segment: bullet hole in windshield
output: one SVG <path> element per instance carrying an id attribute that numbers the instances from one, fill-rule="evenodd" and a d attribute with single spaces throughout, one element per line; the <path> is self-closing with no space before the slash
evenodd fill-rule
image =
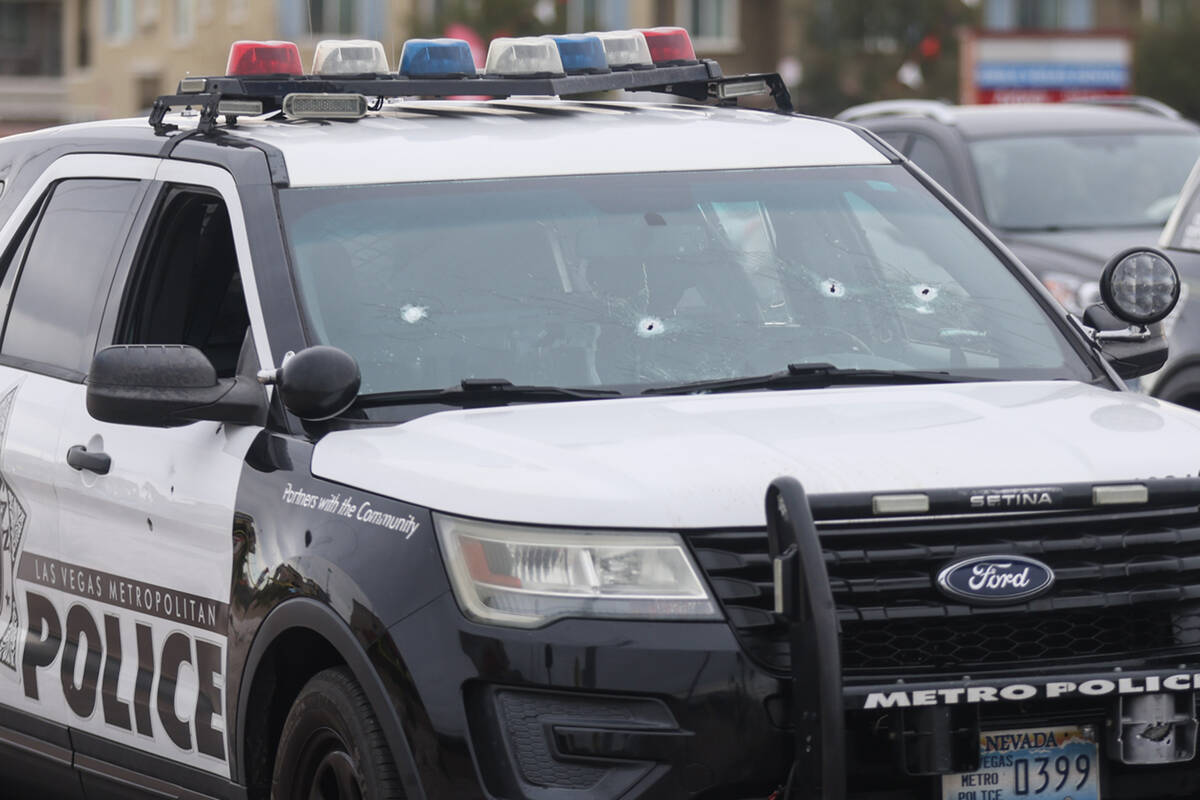
<path id="1" fill-rule="evenodd" d="M 821 285 L 823 292 L 826 296 L 839 298 L 845 296 L 845 286 L 833 278 L 824 280 Z"/>
<path id="2" fill-rule="evenodd" d="M 427 317 L 428 313 L 427 307 L 405 304 L 400 310 L 402 319 L 407 323 L 414 324 Z"/>
<path id="3" fill-rule="evenodd" d="M 912 287 L 912 293 L 918 302 L 915 309 L 918 313 L 928 314 L 933 313 L 933 309 L 930 304 L 938 297 L 939 290 L 935 287 L 923 284 L 917 284 Z"/>
<path id="4" fill-rule="evenodd" d="M 643 317 L 637 324 L 636 329 L 637 335 L 641 337 L 651 337 L 659 335 L 663 332 L 664 326 L 661 319 L 654 317 Z"/>

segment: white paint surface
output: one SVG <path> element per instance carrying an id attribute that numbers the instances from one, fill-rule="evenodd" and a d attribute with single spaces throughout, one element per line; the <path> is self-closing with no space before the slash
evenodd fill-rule
<path id="1" fill-rule="evenodd" d="M 956 487 L 1019 486 L 1193 475 L 1200 469 L 1200 414 L 1144 397 L 1065 382 L 1024 382 L 774 391 L 562 403 L 440 412 L 396 427 L 331 433 L 317 445 L 312 468 L 318 476 L 451 513 L 497 520 L 572 526 L 673 529 L 764 525 L 763 497 L 770 480 L 787 474 L 800 479 L 809 493 L 888 492 Z"/>

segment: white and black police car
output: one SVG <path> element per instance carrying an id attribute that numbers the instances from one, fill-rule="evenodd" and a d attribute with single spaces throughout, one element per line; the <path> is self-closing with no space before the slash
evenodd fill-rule
<path id="1" fill-rule="evenodd" d="M 1172 264 L 1153 249 L 1117 253 L 1102 276 L 1105 303 L 1072 317 L 961 206 L 873 134 L 846 124 L 797 116 L 777 75 L 725 76 L 676 29 L 495 41 L 482 74 L 455 40 L 409 41 L 394 73 L 375 42 L 325 42 L 309 75 L 290 43 L 235 43 L 226 77 L 187 78 L 144 119 L 68 126 L 0 140 L 0 792 L 6 797 L 676 799 L 791 798 L 1119 800 L 1197 797 L 1196 700 L 1200 675 L 1200 415 L 1125 391 L 1123 380 L 1160 366 L 1166 351 L 1157 327 L 1180 292 Z M 618 89 L 656 90 L 649 103 L 559 98 Z M 738 96 L 772 95 L 774 110 L 735 109 Z M 714 103 L 662 102 L 662 93 Z"/>

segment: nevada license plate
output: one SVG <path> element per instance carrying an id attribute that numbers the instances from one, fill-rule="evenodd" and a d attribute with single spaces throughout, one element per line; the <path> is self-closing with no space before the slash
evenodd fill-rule
<path id="1" fill-rule="evenodd" d="M 942 800 L 1100 800 L 1098 749 L 1095 729 L 1090 726 L 1053 727 L 982 732 L 980 738 L 980 767 L 977 771 L 942 776 Z"/>

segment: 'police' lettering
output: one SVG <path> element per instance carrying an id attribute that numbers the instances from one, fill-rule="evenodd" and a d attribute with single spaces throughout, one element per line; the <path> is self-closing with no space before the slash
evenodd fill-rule
<path id="1" fill-rule="evenodd" d="M 191 750 L 191 735 L 188 723 L 177 716 L 175 706 L 175 698 L 179 668 L 184 663 L 191 664 L 191 641 L 184 633 L 174 632 L 164 642 L 157 698 L 158 716 L 168 736 L 180 749 Z"/>
<path id="2" fill-rule="evenodd" d="M 26 640 L 22 657 L 22 674 L 25 696 L 35 700 L 39 699 L 36 669 L 47 667 L 52 664 L 61 646 L 61 626 L 57 613 L 49 600 L 42 595 L 26 591 L 26 601 L 29 618 L 26 631 Z"/>
<path id="3" fill-rule="evenodd" d="M 198 674 L 199 690 L 195 714 L 196 745 L 199 752 L 218 758 L 224 758 L 224 742 L 221 734 L 213 725 L 213 717 L 220 715 L 219 709 L 222 705 L 222 694 L 215 684 L 214 679 L 220 672 L 220 649 L 211 643 L 201 640 L 196 640 L 196 669 Z"/>
<path id="4" fill-rule="evenodd" d="M 60 670 L 62 689 L 69 706 L 76 715 L 82 718 L 91 717 L 95 707 L 102 653 L 98 629 L 92 617 L 83 605 L 75 605 L 67 612 L 66 633 Z M 85 649 L 85 661 L 81 685 L 75 686 L 74 677 L 81 644 Z"/>
<path id="5" fill-rule="evenodd" d="M 101 693 L 104 718 L 105 722 L 125 730 L 131 730 L 129 705 L 117 697 L 118 682 L 122 655 L 119 619 L 114 615 L 106 614 L 104 618 L 105 624 L 106 653 Z"/>
<path id="6" fill-rule="evenodd" d="M 150 709 L 150 696 L 154 673 L 154 656 L 152 636 L 152 630 L 148 625 L 137 623 L 135 627 L 137 644 L 138 662 L 134 696 L 135 721 L 138 734 L 153 736 L 153 730 Z"/>
<path id="7" fill-rule="evenodd" d="M 67 613 L 65 635 L 55 607 L 46 597 L 26 591 L 28 620 L 21 663 L 25 696 L 39 701 L 38 671 L 52 666 L 61 651 L 62 658 L 59 668 L 61 688 L 69 708 L 77 717 L 88 718 L 95 714 L 98 694 L 106 724 L 151 738 L 154 734 L 151 704 L 154 679 L 158 674 L 157 691 L 153 701 L 163 732 L 182 751 L 196 750 L 203 755 L 226 760 L 223 728 L 215 723 L 223 707 L 222 649 L 219 645 L 176 631 L 168 635 L 156 660 L 151 626 L 135 622 L 137 665 L 132 702 L 132 721 L 129 701 L 118 696 L 123 657 L 120 616 L 104 615 L 104 638 L 95 618 L 85 605 L 73 605 Z M 176 707 L 179 673 L 184 664 L 194 668 L 197 678 L 197 692 L 190 719 L 179 716 Z M 79 684 L 75 680 L 76 674 L 82 674 Z"/>

